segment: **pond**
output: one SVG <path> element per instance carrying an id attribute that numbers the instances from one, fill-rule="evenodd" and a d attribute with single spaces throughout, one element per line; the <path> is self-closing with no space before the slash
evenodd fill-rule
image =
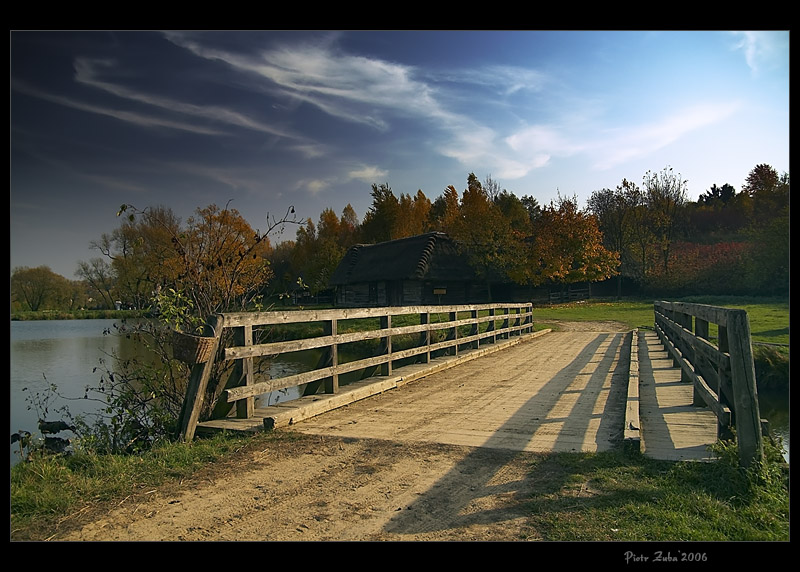
<path id="1" fill-rule="evenodd" d="M 38 416 L 30 400 L 45 393 L 50 384 L 55 384 L 60 394 L 71 399 L 49 403 L 50 417 L 46 420 L 53 421 L 61 418 L 53 412 L 57 407 L 67 405 L 72 414 L 88 414 L 96 412 L 100 406 L 96 401 L 82 399 L 86 386 L 97 386 L 104 369 L 100 367 L 102 359 L 112 364 L 112 356 L 117 355 L 123 358 L 142 357 L 149 351 L 135 341 L 124 336 L 103 333 L 114 330 L 114 325 L 119 320 L 98 319 L 90 320 L 11 321 L 10 433 L 23 430 L 38 434 Z M 276 377 L 294 374 L 309 367 L 303 363 L 303 355 L 295 359 L 276 360 L 270 367 L 270 375 Z M 257 397 L 258 407 L 298 397 L 297 387 Z M 11 465 L 20 460 L 19 444 L 11 444 Z M 70 437 L 69 432 L 59 436 Z"/>

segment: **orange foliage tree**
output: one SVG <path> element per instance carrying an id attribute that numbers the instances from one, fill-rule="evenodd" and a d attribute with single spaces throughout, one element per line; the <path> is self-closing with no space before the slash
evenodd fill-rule
<path id="1" fill-rule="evenodd" d="M 592 282 L 606 279 L 616 274 L 619 264 L 619 253 L 606 249 L 603 245 L 603 239 L 595 216 L 579 210 L 576 199 L 566 199 L 559 196 L 558 200 L 543 208 L 541 216 L 535 226 L 533 239 L 530 243 L 529 258 L 529 267 L 526 271 L 527 279 L 530 283 L 541 284 L 548 280 L 567 284 L 579 282 Z"/>
<path id="2" fill-rule="evenodd" d="M 273 275 L 269 262 L 271 251 L 269 236 L 275 229 L 293 221 L 288 217 L 295 212 L 291 207 L 281 220 L 268 219 L 269 227 L 264 234 L 254 229 L 237 210 L 226 207 L 222 209 L 213 204 L 199 209 L 188 219 L 185 226 L 178 225 L 173 218 L 164 218 L 161 209 L 149 208 L 139 210 L 131 205 L 123 205 L 118 214 L 128 213 L 127 224 L 156 229 L 143 237 L 158 237 L 147 249 L 142 245 L 140 249 L 149 253 L 138 262 L 145 267 L 155 295 L 167 289 L 181 293 L 191 306 L 191 323 L 196 325 L 205 321 L 208 316 L 218 312 L 242 310 L 259 305 L 263 290 Z"/>

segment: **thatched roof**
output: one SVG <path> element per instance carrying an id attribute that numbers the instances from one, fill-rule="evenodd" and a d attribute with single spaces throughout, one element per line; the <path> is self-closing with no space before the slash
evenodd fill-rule
<path id="1" fill-rule="evenodd" d="M 397 280 L 466 281 L 474 279 L 474 273 L 469 266 L 465 256 L 459 253 L 454 242 L 445 234 L 438 231 L 371 245 L 356 245 L 350 248 L 334 272 L 329 282 L 331 286 L 346 284 Z"/>

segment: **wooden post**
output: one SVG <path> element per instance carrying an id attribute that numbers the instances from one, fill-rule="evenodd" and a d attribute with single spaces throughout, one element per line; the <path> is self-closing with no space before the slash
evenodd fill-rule
<path id="1" fill-rule="evenodd" d="M 209 318 L 204 329 L 204 335 L 216 337 L 212 352 L 212 356 L 206 363 L 193 365 L 180 417 L 178 432 L 178 439 L 187 442 L 193 439 L 202 409 L 206 390 L 213 366 L 224 326 L 224 316 L 217 314 Z"/>
<path id="2" fill-rule="evenodd" d="M 338 393 L 339 387 L 339 375 L 335 372 L 338 365 L 338 345 L 334 343 L 328 348 L 328 364 L 334 368 L 333 376 L 325 379 L 325 393 L 331 394 Z M 325 334 L 335 337 L 337 334 L 337 319 L 332 319 L 325 324 Z"/>
<path id="3" fill-rule="evenodd" d="M 253 385 L 254 381 L 253 364 L 253 358 L 249 357 L 242 360 L 237 360 L 235 367 L 244 380 L 243 385 Z M 250 419 L 253 415 L 255 397 L 248 397 L 236 402 L 236 414 L 237 418 Z M 235 338 L 237 345 L 251 346 L 253 344 L 252 325 L 250 324 L 236 329 Z"/>
<path id="4" fill-rule="evenodd" d="M 492 318 L 488 324 L 488 331 L 496 332 L 496 323 L 495 316 L 496 310 L 494 307 L 489 310 L 489 316 Z M 493 333 L 491 337 L 491 341 L 494 345 L 497 341 L 497 334 Z"/>
<path id="5" fill-rule="evenodd" d="M 473 321 L 474 319 L 471 329 L 471 336 L 477 336 L 479 333 L 478 313 L 477 309 L 473 309 L 470 314 Z M 479 349 L 480 344 L 480 340 L 476 339 L 473 345 L 474 349 Z"/>
<path id="6" fill-rule="evenodd" d="M 381 375 L 387 376 L 392 374 L 392 363 L 391 359 L 392 351 L 392 338 L 390 334 L 388 334 L 382 338 L 382 343 L 383 353 L 388 356 L 387 362 L 381 365 Z M 381 316 L 381 329 L 387 329 L 391 328 L 392 318 L 391 320 L 391 315 Z"/>
<path id="7" fill-rule="evenodd" d="M 431 345 L 430 316 L 430 312 L 425 312 L 420 314 L 420 324 L 429 326 L 428 328 L 422 332 L 420 336 L 420 345 L 428 347 L 426 353 L 424 354 L 425 358 L 425 363 L 430 363 L 431 357 L 430 345 Z"/>
<path id="8" fill-rule="evenodd" d="M 458 353 L 458 326 L 453 326 L 451 334 L 448 337 L 449 340 L 455 340 L 454 347 L 454 352 L 457 357 Z M 453 322 L 457 321 L 458 317 L 458 312 L 451 312 L 449 315 L 449 321 Z"/>
<path id="9" fill-rule="evenodd" d="M 749 467 L 755 462 L 762 462 L 764 457 L 760 416 L 751 342 L 749 321 L 745 310 L 731 310 L 728 316 L 728 323 L 732 381 L 735 407 L 736 430 L 741 464 L 745 467 Z"/>

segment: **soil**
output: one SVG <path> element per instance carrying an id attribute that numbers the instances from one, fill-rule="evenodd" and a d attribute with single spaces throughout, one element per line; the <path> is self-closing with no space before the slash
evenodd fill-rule
<path id="1" fill-rule="evenodd" d="M 541 488 L 542 470 L 534 478 L 531 468 L 544 460 L 542 454 L 421 442 L 313 435 L 278 429 L 271 438 L 257 437 L 223 460 L 208 465 L 189 480 L 148 490 L 136 486 L 130 497 L 107 504 L 91 504 L 66 517 L 49 530 L 39 531 L 33 540 L 70 541 L 502 541 L 541 540 L 541 535 L 530 520 L 529 498 Z M 574 323 L 557 323 L 559 330 L 619 332 L 630 329 L 614 322 Z M 417 412 L 408 411 L 410 424 Z"/>

